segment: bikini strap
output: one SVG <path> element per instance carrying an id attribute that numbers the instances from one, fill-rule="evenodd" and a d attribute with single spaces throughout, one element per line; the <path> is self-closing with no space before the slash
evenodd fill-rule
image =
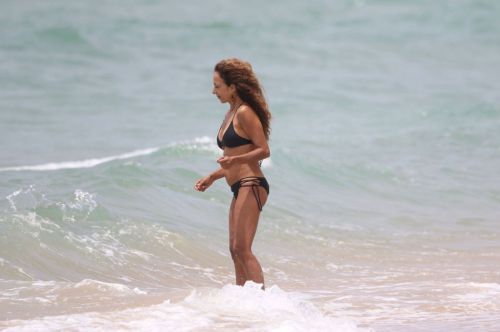
<path id="1" fill-rule="evenodd" d="M 233 115 L 231 119 L 228 127 L 227 127 L 229 130 L 229 126 L 233 125 L 233 129 L 234 127 L 233 121 L 236 114 L 238 110 L 243 104 L 242 104 L 237 107 L 239 108 L 236 108 Z M 224 126 L 225 122 L 223 121 L 220 127 L 218 132 L 217 137 L 219 137 L 220 132 L 221 134 L 221 129 L 224 129 Z M 225 132 L 222 132 L 222 134 L 225 134 Z"/>
<path id="2" fill-rule="evenodd" d="M 257 203 L 260 212 L 261 210 L 262 212 L 262 203 L 260 197 L 259 188 L 257 188 L 261 185 L 261 181 L 259 177 L 247 177 L 240 179 L 240 187 L 251 187 L 253 193 Z"/>

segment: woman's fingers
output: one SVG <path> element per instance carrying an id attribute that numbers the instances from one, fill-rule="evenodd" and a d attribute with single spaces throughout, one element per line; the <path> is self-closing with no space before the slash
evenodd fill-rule
<path id="1" fill-rule="evenodd" d="M 208 187 L 207 181 L 206 178 L 203 178 L 199 180 L 195 183 L 194 189 L 195 187 L 195 190 L 202 191 L 202 192 L 206 190 Z"/>
<path id="2" fill-rule="evenodd" d="M 231 158 L 226 156 L 224 156 L 218 159 L 217 158 L 217 162 L 221 165 L 221 167 L 225 168 L 229 166 Z"/>
<path id="3" fill-rule="evenodd" d="M 202 180 L 204 179 L 202 179 L 198 180 L 195 184 L 194 188 L 196 189 L 194 190 L 203 191 L 204 189 L 203 182 Z"/>

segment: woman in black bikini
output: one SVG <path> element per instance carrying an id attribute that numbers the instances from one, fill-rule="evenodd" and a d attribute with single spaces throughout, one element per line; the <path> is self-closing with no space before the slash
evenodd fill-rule
<path id="1" fill-rule="evenodd" d="M 195 189 L 199 191 L 205 191 L 214 181 L 224 177 L 231 188 L 234 195 L 230 206 L 229 217 L 229 231 L 230 251 L 234 263 L 237 285 L 243 285 L 247 280 L 251 280 L 264 286 L 264 280 L 261 266 L 251 250 L 252 244 L 256 231 L 260 214 L 269 194 L 269 186 L 260 167 L 260 161 L 270 156 L 268 141 L 270 130 L 269 124 L 271 116 L 259 83 L 250 64 L 238 59 L 227 59 L 221 61 L 215 66 L 213 80 L 214 87 L 213 92 L 222 103 L 228 102 L 230 107 L 220 128 L 217 137 L 217 143 L 223 151 L 223 156 L 216 161 L 221 165 L 219 169 L 196 182 Z"/>

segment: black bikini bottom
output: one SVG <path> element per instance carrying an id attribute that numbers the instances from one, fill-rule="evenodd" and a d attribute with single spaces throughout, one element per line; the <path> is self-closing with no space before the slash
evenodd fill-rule
<path id="1" fill-rule="evenodd" d="M 253 177 L 246 177 L 242 178 L 233 184 L 231 186 L 231 191 L 233 192 L 235 200 L 237 198 L 240 187 L 251 187 L 258 206 L 259 210 L 262 211 L 262 204 L 260 199 L 259 190 L 259 186 L 263 187 L 269 195 L 269 185 L 267 181 L 264 177 L 257 177 L 251 176 Z"/>

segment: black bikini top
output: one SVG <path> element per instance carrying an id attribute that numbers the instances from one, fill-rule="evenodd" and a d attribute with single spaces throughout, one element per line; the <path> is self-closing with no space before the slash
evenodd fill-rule
<path id="1" fill-rule="evenodd" d="M 252 144 L 252 141 L 248 139 L 242 137 L 238 135 L 235 131 L 233 123 L 234 118 L 236 114 L 237 110 L 236 110 L 232 118 L 229 126 L 226 131 L 223 135 L 222 138 L 222 142 L 219 138 L 219 134 L 222 128 L 222 124 L 217 135 L 217 144 L 222 150 L 225 146 L 226 147 L 232 148 L 248 144 Z"/>

